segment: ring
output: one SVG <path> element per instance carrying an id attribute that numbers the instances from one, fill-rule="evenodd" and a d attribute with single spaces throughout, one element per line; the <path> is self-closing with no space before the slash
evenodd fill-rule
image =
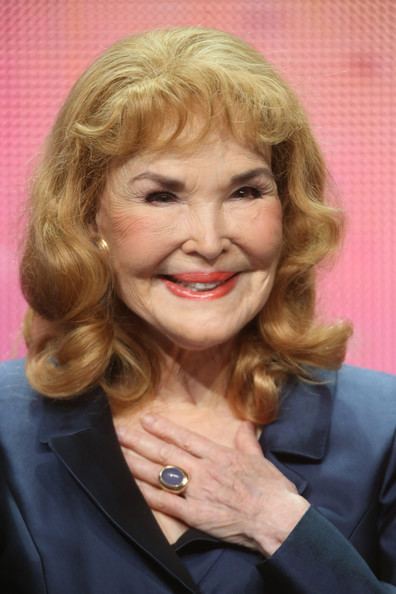
<path id="1" fill-rule="evenodd" d="M 159 474 L 159 481 L 161 488 L 167 491 L 174 493 L 181 494 L 185 490 L 190 479 L 189 478 L 188 473 L 181 468 L 177 466 L 169 465 L 165 465 L 161 470 Z"/>

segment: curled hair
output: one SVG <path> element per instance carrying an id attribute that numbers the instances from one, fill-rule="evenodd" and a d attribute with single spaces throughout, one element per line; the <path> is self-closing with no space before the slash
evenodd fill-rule
<path id="1" fill-rule="evenodd" d="M 118 158 L 130 157 L 146 149 L 157 150 L 169 146 L 193 149 L 212 130 L 225 127 L 237 141 L 262 154 L 271 145 L 272 167 L 283 209 L 284 240 L 274 286 L 264 309 L 239 333 L 232 356 L 228 395 L 232 407 L 240 417 L 266 423 L 275 415 L 280 384 L 291 374 L 307 379 L 316 367 L 337 368 L 342 363 L 351 329 L 347 323 L 327 324 L 318 322 L 315 310 L 315 271 L 319 263 L 338 247 L 343 221 L 338 211 L 325 203 L 326 173 L 324 162 L 303 110 L 294 93 L 259 52 L 235 36 L 220 31 L 198 27 L 179 27 L 146 32 L 121 40 L 105 52 L 78 80 L 61 110 L 50 135 L 32 189 L 30 219 L 21 267 L 21 286 L 31 308 L 24 327 L 28 350 L 27 374 L 32 385 L 42 393 L 54 397 L 68 397 L 99 384 L 114 402 L 141 403 L 153 394 L 160 379 L 161 355 L 143 323 L 118 299 L 107 258 L 94 239 L 93 224 L 109 166 Z M 194 135 L 181 134 L 197 114 L 202 126 Z"/>

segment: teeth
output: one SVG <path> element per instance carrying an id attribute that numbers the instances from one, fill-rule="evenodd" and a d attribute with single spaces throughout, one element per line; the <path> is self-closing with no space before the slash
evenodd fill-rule
<path id="1" fill-rule="evenodd" d="M 214 289 L 224 284 L 228 279 L 221 281 L 209 283 L 207 282 L 188 282 L 180 280 L 170 275 L 163 275 L 163 278 L 167 279 L 173 282 L 195 291 L 209 291 Z"/>
<path id="2" fill-rule="evenodd" d="M 200 291 L 211 290 L 221 285 L 222 284 L 221 282 L 215 283 L 188 283 L 182 282 L 181 284 L 186 287 L 191 289 L 194 290 Z"/>

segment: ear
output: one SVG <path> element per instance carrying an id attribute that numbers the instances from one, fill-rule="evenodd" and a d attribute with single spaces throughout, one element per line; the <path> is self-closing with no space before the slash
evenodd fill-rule
<path id="1" fill-rule="evenodd" d="M 96 221 L 94 221 L 88 224 L 88 232 L 89 236 L 92 241 L 96 241 L 97 239 L 100 235 Z"/>
<path id="2" fill-rule="evenodd" d="M 101 200 L 99 200 L 97 210 L 95 216 L 91 222 L 89 223 L 88 228 L 89 235 L 92 241 L 96 243 L 103 237 L 104 233 L 104 219 L 103 208 L 101 204 Z"/>

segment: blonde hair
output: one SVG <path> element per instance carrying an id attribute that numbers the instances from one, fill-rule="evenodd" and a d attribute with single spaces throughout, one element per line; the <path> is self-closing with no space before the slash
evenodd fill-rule
<path id="1" fill-rule="evenodd" d="M 339 211 L 324 203 L 326 172 L 324 162 L 301 105 L 293 92 L 260 53 L 240 39 L 226 32 L 198 27 L 179 27 L 136 34 L 111 46 L 78 80 L 61 110 L 50 135 L 32 189 L 30 219 L 21 267 L 21 286 L 31 309 L 26 317 L 25 334 L 28 347 L 27 375 L 32 385 L 46 396 L 63 397 L 79 394 L 94 385 L 100 385 L 114 402 L 140 403 L 152 396 L 160 379 L 160 354 L 141 320 L 118 300 L 106 254 L 92 238 L 92 225 L 110 164 L 117 158 L 131 156 L 147 148 L 155 150 L 171 145 L 192 148 L 210 131 L 224 125 L 238 141 L 260 152 L 272 146 L 272 167 L 283 208 L 284 242 L 274 287 L 263 311 L 240 332 L 230 364 L 229 402 L 240 417 L 266 423 L 275 415 L 280 384 L 291 374 L 308 379 L 314 367 L 337 368 L 342 363 L 351 329 L 347 323 L 327 325 L 315 319 L 315 269 L 320 262 L 337 248 L 343 223 Z M 202 128 L 188 141 L 181 134 L 196 113 L 201 116 Z"/>

